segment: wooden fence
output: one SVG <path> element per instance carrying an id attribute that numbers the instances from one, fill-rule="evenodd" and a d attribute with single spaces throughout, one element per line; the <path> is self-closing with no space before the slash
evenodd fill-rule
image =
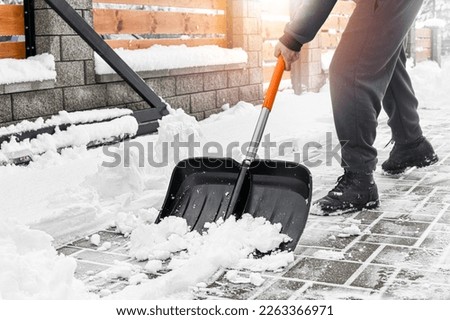
<path id="1" fill-rule="evenodd" d="M 175 45 L 184 44 L 188 46 L 211 45 L 227 46 L 227 17 L 226 12 L 227 0 L 93 0 L 94 5 L 93 14 L 94 29 L 101 35 L 135 35 L 138 39 L 110 39 L 106 42 L 113 48 L 139 49 L 150 47 L 155 44 L 168 45 Z M 105 8 L 104 4 L 114 5 Z"/>
<path id="2" fill-rule="evenodd" d="M 262 0 L 262 28 L 263 50 L 263 66 L 264 82 L 269 82 L 276 64 L 276 59 L 273 54 L 275 45 L 277 43 L 278 39 L 283 33 L 285 26 L 290 21 L 290 11 L 289 0 L 272 1 L 270 0 Z M 290 79 L 290 74 L 285 72 L 282 79 Z"/>
<path id="3" fill-rule="evenodd" d="M 227 47 L 227 26 L 229 19 L 227 12 L 227 0 L 93 0 L 94 5 L 93 14 L 94 29 L 100 34 L 105 36 L 124 35 L 130 35 L 129 39 L 106 39 L 107 43 L 114 48 L 140 49 L 150 47 L 155 44 L 168 45 L 184 44 L 188 46 L 211 45 Z M 273 56 L 274 47 L 278 39 L 283 33 L 284 27 L 290 19 L 290 0 L 275 1 L 267 0 L 261 0 L 262 10 L 262 26 L 264 81 L 269 82 L 276 60 Z M 320 48 L 324 51 L 336 48 L 355 6 L 354 2 L 341 0 L 337 4 L 332 13 L 325 23 L 319 35 L 320 39 Z M 0 5 L 0 37 L 24 36 L 24 11 L 22 5 Z M 417 63 L 432 58 L 432 33 L 430 29 L 417 29 L 415 43 Z M 0 41 L 0 58 L 25 58 L 25 41 Z M 290 79 L 289 73 L 285 73 L 284 79 Z"/>
<path id="4" fill-rule="evenodd" d="M 432 57 L 432 30 L 428 28 L 415 29 L 415 59 L 416 63 L 431 59 Z"/>
<path id="5" fill-rule="evenodd" d="M 25 35 L 24 22 L 24 14 L 23 5 L 0 5 L 0 37 L 21 36 Z M 0 41 L 0 58 L 19 58 L 17 59 L 25 58 L 25 41 Z"/>
<path id="6" fill-rule="evenodd" d="M 321 49 L 325 50 L 330 49 L 335 49 L 340 41 L 343 32 L 344 32 L 350 18 L 350 17 L 354 10 L 356 5 L 353 1 L 338 1 L 336 5 L 328 19 L 327 19 L 320 32 L 320 43 Z"/>

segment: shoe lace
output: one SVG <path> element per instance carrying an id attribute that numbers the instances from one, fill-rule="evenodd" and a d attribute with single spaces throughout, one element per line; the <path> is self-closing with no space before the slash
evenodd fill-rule
<path id="1" fill-rule="evenodd" d="M 330 191 L 333 192 L 343 192 L 346 186 L 349 185 L 349 184 L 351 180 L 350 174 L 347 172 L 344 173 L 344 174 L 339 177 L 338 177 L 336 186 Z"/>
<path id="2" fill-rule="evenodd" d="M 388 147 L 389 145 L 394 144 L 394 148 L 395 147 L 394 140 L 393 139 L 389 139 L 391 140 L 385 145 L 384 149 Z"/>

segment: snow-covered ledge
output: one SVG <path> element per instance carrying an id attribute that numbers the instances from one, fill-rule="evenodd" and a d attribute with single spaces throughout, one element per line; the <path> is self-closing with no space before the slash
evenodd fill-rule
<path id="1" fill-rule="evenodd" d="M 218 71 L 233 70 L 242 69 L 246 67 L 246 63 L 236 63 L 232 64 L 227 64 L 210 66 L 198 67 L 192 67 L 173 69 L 169 69 L 149 71 L 144 71 L 136 72 L 144 79 L 148 79 L 164 77 L 171 76 L 186 75 L 190 74 L 212 72 Z M 111 73 L 113 74 L 96 75 L 96 83 L 104 83 L 121 81 L 123 80 L 120 76 L 115 73 Z"/>
<path id="2" fill-rule="evenodd" d="M 56 79 L 55 60 L 53 56 L 49 54 L 42 54 L 24 59 L 0 59 L 0 94 L 4 94 L 27 91 L 54 88 Z"/>
<path id="3" fill-rule="evenodd" d="M 168 46 L 155 45 L 150 48 L 134 50 L 118 49 L 115 50 L 118 55 L 135 71 L 145 79 L 188 74 L 210 72 L 245 68 L 248 60 L 248 56 L 246 52 L 240 48 L 232 49 L 223 48 L 212 45 L 208 46 L 188 47 L 184 45 Z M 105 82 L 120 81 L 121 79 L 106 63 L 101 57 L 95 54 L 95 64 L 96 78 L 97 82 Z"/>

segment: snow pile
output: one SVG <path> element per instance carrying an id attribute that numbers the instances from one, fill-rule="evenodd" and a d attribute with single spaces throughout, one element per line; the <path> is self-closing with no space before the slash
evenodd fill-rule
<path id="1" fill-rule="evenodd" d="M 154 223 L 159 213 L 159 211 L 154 208 L 149 209 L 140 209 L 135 212 L 122 212 L 118 213 L 115 219 L 115 225 L 118 231 L 127 236 L 135 229 L 139 226 L 146 223 Z"/>
<path id="2" fill-rule="evenodd" d="M 294 255 L 290 252 L 285 251 L 269 255 L 266 255 L 261 258 L 256 258 L 252 255 L 244 259 L 240 259 L 238 263 L 233 267 L 239 270 L 246 270 L 256 272 L 260 272 L 269 271 L 276 272 L 280 271 L 288 265 L 294 262 Z"/>
<path id="3" fill-rule="evenodd" d="M 135 265 L 125 262 L 120 261 L 116 261 L 114 266 L 97 274 L 94 278 L 101 278 L 110 281 L 116 279 L 124 279 L 128 280 L 140 275 L 141 269 L 139 266 Z"/>
<path id="4" fill-rule="evenodd" d="M 289 241 L 288 236 L 280 234 L 281 224 L 272 225 L 263 218 L 254 218 L 247 214 L 237 221 L 233 216 L 225 221 L 221 221 L 207 225 L 207 230 L 201 236 L 197 231 L 190 232 L 185 219 L 170 217 L 158 224 L 146 225 L 141 225 L 132 232 L 130 239 L 130 254 L 139 260 L 149 260 L 146 267 L 149 271 L 156 272 L 162 269 L 162 261 L 172 258 L 166 269 L 173 270 L 156 279 L 150 280 L 139 286 L 131 286 L 126 288 L 121 292 L 112 296 L 113 298 L 140 299 L 158 299 L 187 291 L 198 283 L 206 281 L 220 269 L 242 267 L 252 254 L 256 249 L 263 253 L 277 249 L 281 243 Z M 266 259 L 255 263 L 260 271 L 283 268 L 293 261 L 293 253 L 274 253 Z M 260 277 L 254 277 L 253 282 L 260 285 Z M 278 264 L 274 265 L 274 260 L 278 260 Z M 284 261 L 283 266 L 279 262 Z"/>
<path id="5" fill-rule="evenodd" d="M 100 244 L 101 239 L 100 235 L 96 234 L 93 234 L 90 238 L 90 243 L 98 247 Z"/>
<path id="6" fill-rule="evenodd" d="M 52 80 L 56 80 L 55 61 L 54 56 L 45 52 L 44 54 L 38 55 L 24 59 L 0 59 L 0 84 L 6 84 L 37 81 Z"/>
<path id="7" fill-rule="evenodd" d="M 0 127 L 0 136 L 4 135 L 36 130 L 48 127 L 61 125 L 62 124 L 81 124 L 97 122 L 108 120 L 132 114 L 132 110 L 128 109 L 111 108 L 113 109 L 90 110 L 73 112 L 61 111 L 59 113 L 46 120 L 41 117 L 32 122 L 27 120 L 22 121 L 16 124 L 5 127 Z"/>
<path id="8" fill-rule="evenodd" d="M 199 144 L 203 136 L 200 126 L 195 117 L 187 115 L 182 109 L 169 109 L 170 114 L 157 121 L 159 122 L 158 134 L 158 139 L 155 146 L 154 153 L 155 157 L 160 162 L 162 162 L 173 165 L 166 168 L 171 171 L 173 167 L 178 161 L 200 155 L 199 148 L 195 148 L 195 144 Z M 180 142 L 187 145 L 187 147 L 179 148 L 172 147 L 173 142 Z M 190 154 L 189 150 L 193 150 L 195 152 Z"/>
<path id="9" fill-rule="evenodd" d="M 167 46 L 155 45 L 148 49 L 128 50 L 121 48 L 114 51 L 136 72 L 142 71 L 165 70 L 193 67 L 234 64 L 237 63 L 247 63 L 248 57 L 246 52 L 240 48 L 232 49 L 223 48 L 213 45 L 206 46 L 188 47 L 185 45 Z M 100 75 L 116 73 L 101 57 L 95 54 L 95 72 Z"/>
<path id="10" fill-rule="evenodd" d="M 442 63 L 442 69 L 435 61 L 426 61 L 418 64 L 412 69 L 408 70 L 415 88 L 418 88 L 416 95 L 421 104 L 421 108 L 430 109 L 448 108 L 448 97 L 444 94 L 436 94 L 439 93 L 448 91 L 448 84 L 450 80 L 450 61 L 446 58 Z"/>
<path id="11" fill-rule="evenodd" d="M 0 298 L 7 299 L 85 299 L 89 297 L 82 282 L 74 279 L 74 273 L 77 263 L 74 259 L 58 255 L 51 243 L 52 239 L 49 235 L 43 232 L 29 229 L 28 227 L 17 225 L 0 221 L 0 228 L 2 231 L 0 234 Z"/>
<path id="12" fill-rule="evenodd" d="M 129 153 L 125 158 L 125 149 L 123 145 L 122 146 L 109 149 L 111 153 L 115 154 L 115 158 L 121 159 L 120 163 L 116 164 L 108 160 L 103 164 L 98 166 L 98 171 L 94 174 L 86 178 L 83 185 L 94 190 L 101 199 L 109 199 L 121 196 L 125 198 L 129 195 L 133 195 L 139 194 L 144 190 L 145 184 L 145 175 L 144 168 L 140 165 L 138 152 L 134 149 L 130 149 Z"/>

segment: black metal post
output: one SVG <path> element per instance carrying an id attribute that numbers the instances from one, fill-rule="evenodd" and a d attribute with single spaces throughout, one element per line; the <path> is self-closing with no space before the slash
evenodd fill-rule
<path id="1" fill-rule="evenodd" d="M 124 81 L 152 107 L 157 108 L 162 116 L 167 114 L 166 105 L 156 93 L 145 83 L 143 79 L 132 70 L 120 57 L 99 35 L 67 2 L 66 0 L 45 0 L 50 7 L 91 47 L 95 52 L 101 56 L 108 65 L 120 75 Z"/>
<path id="2" fill-rule="evenodd" d="M 26 55 L 27 58 L 31 56 L 36 56 L 35 33 L 35 25 L 34 4 L 34 0 L 24 0 L 23 4 L 24 12 L 25 35 Z"/>

